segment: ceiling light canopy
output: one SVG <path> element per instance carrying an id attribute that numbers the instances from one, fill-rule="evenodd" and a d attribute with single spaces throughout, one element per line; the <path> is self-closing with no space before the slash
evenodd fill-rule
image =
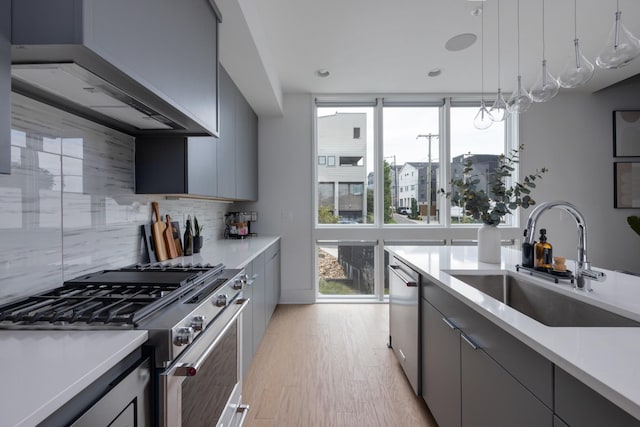
<path id="1" fill-rule="evenodd" d="M 470 33 L 462 33 L 451 38 L 445 43 L 445 48 L 450 51 L 460 51 L 468 48 L 476 42 L 477 38 L 476 34 Z"/>

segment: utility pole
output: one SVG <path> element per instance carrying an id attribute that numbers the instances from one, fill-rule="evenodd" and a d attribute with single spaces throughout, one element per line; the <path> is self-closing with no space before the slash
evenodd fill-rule
<path id="1" fill-rule="evenodd" d="M 428 154 L 427 177 L 427 200 L 428 204 L 427 221 L 428 225 L 430 222 L 432 201 L 431 200 L 431 178 L 432 174 L 431 163 L 431 143 L 433 138 L 439 138 L 439 134 L 434 134 L 428 133 L 430 134 L 423 134 L 417 135 L 416 139 L 423 138 L 428 138 Z"/>

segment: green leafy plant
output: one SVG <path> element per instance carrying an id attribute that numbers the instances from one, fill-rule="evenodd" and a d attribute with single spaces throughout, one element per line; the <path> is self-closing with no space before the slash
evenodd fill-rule
<path id="1" fill-rule="evenodd" d="M 627 221 L 629 225 L 632 229 L 634 231 L 639 235 L 640 235 L 640 216 L 636 216 L 632 215 L 627 217 Z"/>
<path id="2" fill-rule="evenodd" d="M 546 173 L 549 169 L 543 168 L 530 175 L 526 175 L 522 182 L 516 182 L 507 187 L 507 181 L 515 170 L 515 166 L 519 161 L 519 153 L 525 149 L 521 144 L 518 149 L 512 150 L 508 155 L 502 154 L 498 157 L 498 165 L 495 169 L 495 173 L 487 176 L 488 192 L 479 187 L 481 175 L 474 171 L 471 158 L 465 159 L 463 177 L 451 180 L 454 192 L 446 193 L 447 197 L 451 197 L 453 203 L 463 208 L 466 215 L 489 225 L 497 225 L 501 222 L 503 217 L 519 207 L 527 208 L 537 203 L 531 196 L 531 192 L 536 186 L 535 181 L 542 178 L 542 174 Z"/>
<path id="3" fill-rule="evenodd" d="M 198 222 L 197 217 L 194 216 L 194 232 L 196 237 L 199 237 L 200 236 L 202 231 L 204 228 L 204 226 L 200 226 Z"/>

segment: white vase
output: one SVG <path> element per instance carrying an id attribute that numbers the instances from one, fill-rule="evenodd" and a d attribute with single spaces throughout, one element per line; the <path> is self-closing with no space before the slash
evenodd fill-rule
<path id="1" fill-rule="evenodd" d="M 494 225 L 483 224 L 478 230 L 478 262 L 499 264 L 501 261 L 501 233 L 499 228 Z"/>

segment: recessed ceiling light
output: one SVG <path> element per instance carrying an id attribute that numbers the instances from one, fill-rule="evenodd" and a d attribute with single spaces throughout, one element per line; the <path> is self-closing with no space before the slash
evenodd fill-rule
<path id="1" fill-rule="evenodd" d="M 435 77 L 439 76 L 442 72 L 442 69 L 438 68 L 433 68 L 435 69 L 431 69 L 428 73 L 428 76 L 431 77 Z"/>
<path id="2" fill-rule="evenodd" d="M 464 33 L 455 36 L 449 39 L 445 44 L 445 48 L 450 51 L 458 51 L 463 50 L 469 47 L 474 44 L 477 39 L 477 35 L 470 33 Z"/>
<path id="3" fill-rule="evenodd" d="M 316 71 L 316 74 L 318 77 L 325 78 L 330 76 L 330 71 L 326 69 L 320 69 Z"/>

